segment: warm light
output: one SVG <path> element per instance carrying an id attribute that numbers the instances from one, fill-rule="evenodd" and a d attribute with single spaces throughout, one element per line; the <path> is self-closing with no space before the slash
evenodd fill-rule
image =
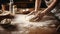
<path id="1" fill-rule="evenodd" d="M 28 15 L 16 15 L 17 17 L 13 20 L 12 20 L 11 24 L 17 24 L 21 26 L 19 27 L 29 27 L 27 28 L 31 27 L 29 28 L 35 28 L 43 26 L 46 26 L 50 24 L 53 20 L 51 20 L 40 22 L 31 22 L 28 20 L 32 18 L 33 16 L 34 18 L 34 15 L 26 16 Z M 49 22 L 49 23 L 48 24 L 48 22 Z M 54 26 L 54 25 L 53 24 L 53 26 Z"/>
<path id="2" fill-rule="evenodd" d="M 24 8 L 23 11 L 26 11 Z"/>

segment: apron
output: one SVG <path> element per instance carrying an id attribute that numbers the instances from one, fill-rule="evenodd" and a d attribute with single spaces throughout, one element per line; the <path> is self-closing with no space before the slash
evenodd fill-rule
<path id="1" fill-rule="evenodd" d="M 43 8 L 47 8 L 47 6 L 44 0 L 41 0 L 41 6 L 39 7 Z"/>

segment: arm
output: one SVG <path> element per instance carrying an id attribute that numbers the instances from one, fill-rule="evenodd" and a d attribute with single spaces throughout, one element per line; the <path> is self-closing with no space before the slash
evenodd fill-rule
<path id="1" fill-rule="evenodd" d="M 49 8 L 47 8 L 43 11 L 40 13 L 45 13 L 46 14 L 52 10 L 55 6 L 57 2 L 57 0 L 53 0 L 53 2 L 47 7 Z"/>
<path id="2" fill-rule="evenodd" d="M 28 15 L 30 15 L 34 13 L 38 12 L 38 11 L 40 8 L 41 4 L 41 0 L 35 0 L 35 10 L 29 13 Z"/>
<path id="3" fill-rule="evenodd" d="M 38 11 L 40 8 L 41 4 L 41 0 L 35 0 L 35 11 Z"/>
<path id="4" fill-rule="evenodd" d="M 57 0 L 53 0 L 53 1 L 46 9 L 41 12 L 40 11 L 35 15 L 37 16 L 41 14 L 43 15 L 41 16 L 43 16 L 50 12 L 55 6 L 57 2 Z"/>
<path id="5" fill-rule="evenodd" d="M 36 16 L 32 18 L 33 20 L 34 21 L 41 20 L 43 16 L 50 12 L 55 6 L 57 2 L 57 0 L 53 0 L 53 2 L 47 7 L 49 8 L 47 8 L 41 12 L 40 11 L 35 15 Z"/>

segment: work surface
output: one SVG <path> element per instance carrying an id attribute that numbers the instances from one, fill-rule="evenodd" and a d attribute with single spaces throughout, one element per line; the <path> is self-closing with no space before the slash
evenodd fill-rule
<path id="1" fill-rule="evenodd" d="M 7 25 L 4 27 L 3 26 L 0 26 L 0 34 L 60 34 L 60 33 L 57 32 L 57 27 L 59 23 L 60 22 L 56 20 L 54 16 L 50 15 L 48 16 L 48 15 L 46 15 L 43 18 L 40 22 L 31 22 L 29 21 L 30 18 L 35 17 L 33 15 L 27 16 L 27 15 L 17 14 L 14 16 L 16 18 L 12 19 L 12 21 L 11 21 L 11 26 L 8 27 Z M 11 26 L 13 26 L 12 28 Z M 13 25 L 14 25 L 14 26 Z M 5 28 L 6 27 L 6 28 Z M 8 29 L 9 28 L 9 29 Z"/>

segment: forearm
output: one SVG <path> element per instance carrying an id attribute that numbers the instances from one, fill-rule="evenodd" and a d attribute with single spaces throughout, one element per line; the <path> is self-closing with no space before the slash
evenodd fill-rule
<path id="1" fill-rule="evenodd" d="M 57 0 L 53 0 L 53 1 L 48 7 L 48 9 L 47 7 L 44 11 L 40 12 L 46 14 L 49 12 L 54 8 L 57 2 Z"/>
<path id="2" fill-rule="evenodd" d="M 34 10 L 27 15 L 36 14 L 34 13 L 38 12 L 39 9 L 40 11 L 41 1 L 42 0 L 35 0 L 35 10 Z"/>
<path id="3" fill-rule="evenodd" d="M 36 14 L 36 18 L 38 16 L 40 18 L 41 18 L 45 15 L 49 13 L 55 6 L 57 2 L 57 0 L 53 0 L 53 1 L 46 9 L 41 12 L 39 12 Z"/>
<path id="4" fill-rule="evenodd" d="M 40 9 L 41 1 L 42 0 L 35 0 L 35 11 L 38 11 Z"/>
<path id="5" fill-rule="evenodd" d="M 45 15 L 51 11 L 55 6 L 57 2 L 57 0 L 53 0 L 53 1 L 45 10 L 41 12 L 40 11 L 35 15 L 36 16 L 32 18 L 32 21 L 38 21 L 39 20 L 40 21 L 43 17 Z"/>

